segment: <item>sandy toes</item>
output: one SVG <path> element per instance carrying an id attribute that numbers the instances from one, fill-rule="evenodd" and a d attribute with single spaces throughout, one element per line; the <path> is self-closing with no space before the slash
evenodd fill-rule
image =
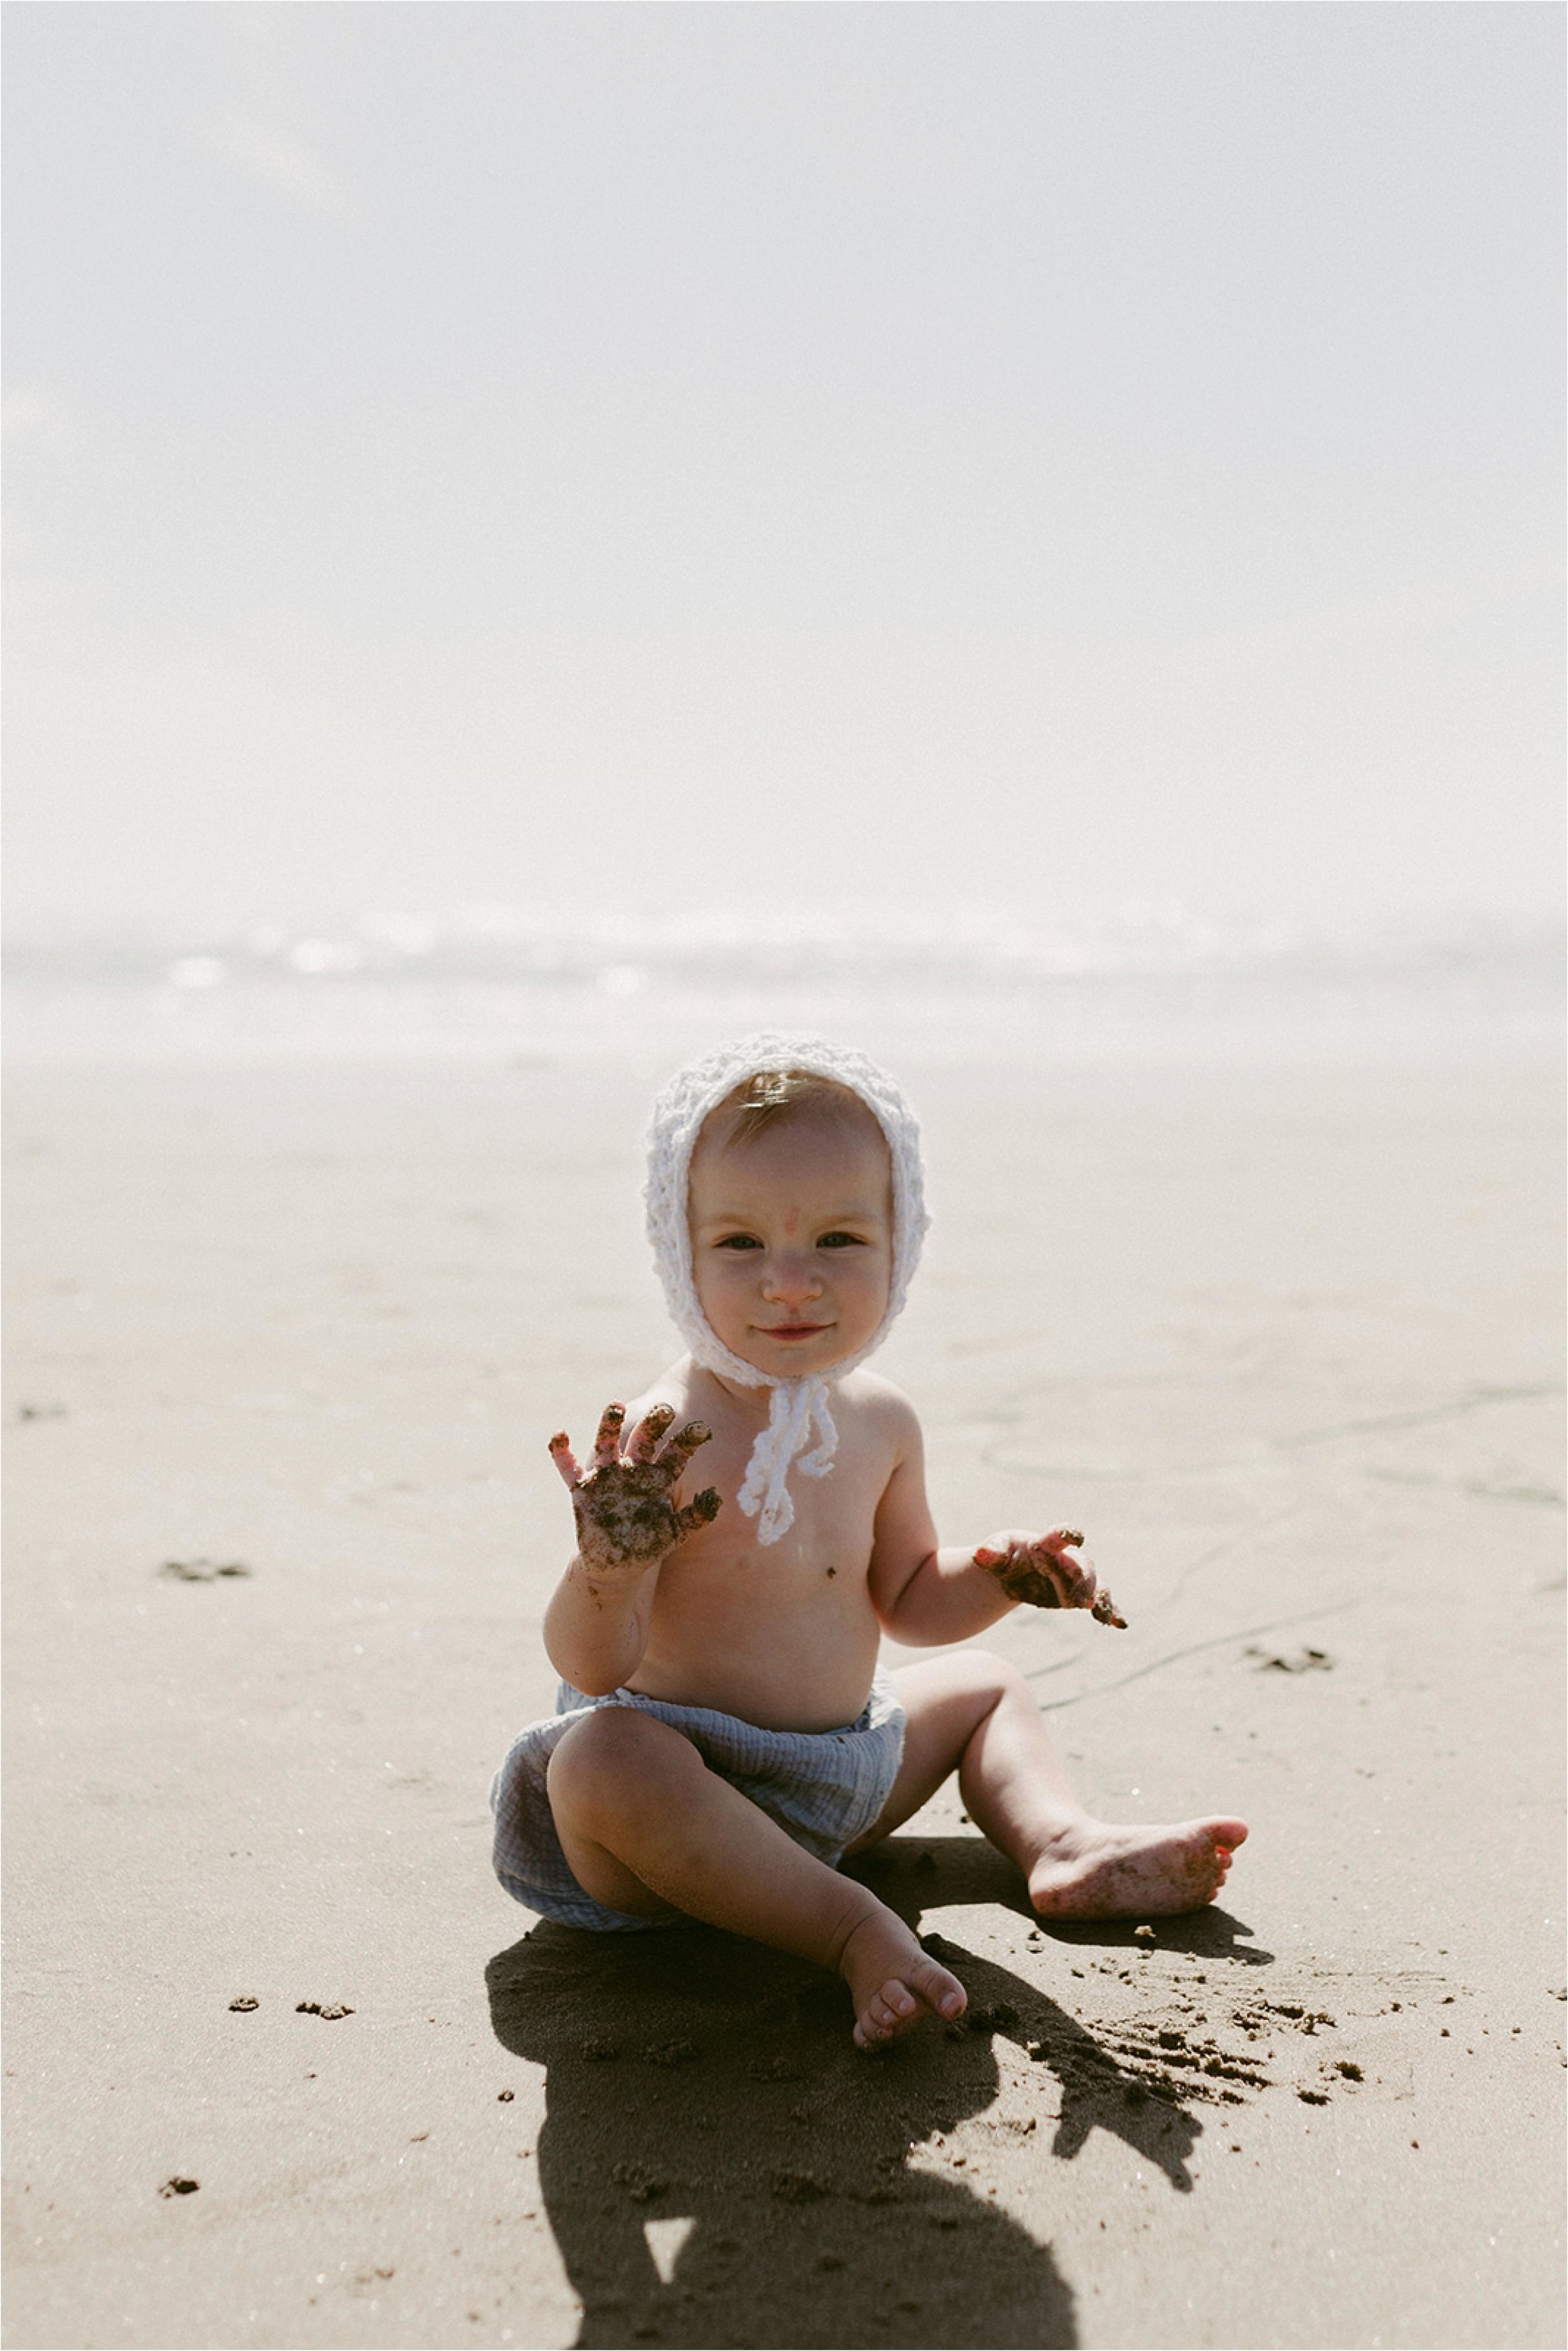
<path id="1" fill-rule="evenodd" d="M 1234 1850 L 1248 1836 L 1247 1823 L 1231 1816 L 1216 1816 L 1176 1824 L 1121 1826 L 1087 1820 L 1061 1832 L 1028 1876 L 1032 1907 L 1042 1915 L 1083 1917 L 1171 1915 L 1199 1908 L 1214 1899 L 1223 1886 Z"/>
<path id="2" fill-rule="evenodd" d="M 907 2032 L 925 2015 L 934 2012 L 952 2020 L 963 2012 L 967 1998 L 957 1979 L 928 1957 L 910 1929 L 890 1911 L 865 1918 L 852 1933 L 840 1959 L 840 1970 L 849 1986 L 856 2014 L 853 2040 L 866 2050 L 882 2046 Z"/>

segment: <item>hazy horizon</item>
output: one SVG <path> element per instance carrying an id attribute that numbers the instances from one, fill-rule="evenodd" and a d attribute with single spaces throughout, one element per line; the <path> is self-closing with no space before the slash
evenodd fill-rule
<path id="1" fill-rule="evenodd" d="M 1531 925 L 1561 904 L 1562 12 L 1549 5 L 622 6 L 108 5 L 8 7 L 9 925 L 14 937 L 347 925 L 379 908 L 455 921 L 496 907 L 522 922 L 927 934 L 937 922 L 1110 925 L 1141 904 L 1214 924 Z"/>

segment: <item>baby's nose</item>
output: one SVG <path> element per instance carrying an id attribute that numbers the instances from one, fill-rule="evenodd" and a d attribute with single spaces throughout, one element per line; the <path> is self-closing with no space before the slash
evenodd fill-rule
<path id="1" fill-rule="evenodd" d="M 768 1270 L 764 1285 L 766 1296 L 784 1301 L 807 1298 L 820 1293 L 821 1283 L 816 1268 L 806 1255 L 792 1253 L 774 1259 Z"/>

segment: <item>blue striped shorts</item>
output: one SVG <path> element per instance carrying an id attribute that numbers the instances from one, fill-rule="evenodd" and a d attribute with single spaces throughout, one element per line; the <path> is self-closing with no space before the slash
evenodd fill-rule
<path id="1" fill-rule="evenodd" d="M 670 1725 L 692 1740 L 706 1764 L 779 1824 L 802 1848 L 831 1865 L 876 1821 L 891 1791 L 902 1756 L 905 1717 L 889 1676 L 879 1667 L 866 1707 L 852 1723 L 821 1734 L 771 1730 L 716 1710 L 674 1705 L 623 1688 L 593 1698 L 561 1682 L 555 1715 L 528 1726 L 515 1740 L 492 1784 L 491 1807 L 495 1817 L 494 1867 L 502 1885 L 522 1906 L 560 1923 L 598 1931 L 635 1931 L 671 1922 L 612 1910 L 585 1892 L 568 1867 L 550 1810 L 546 1778 L 549 1758 L 565 1731 L 591 1713 L 611 1707 L 632 1707 Z"/>

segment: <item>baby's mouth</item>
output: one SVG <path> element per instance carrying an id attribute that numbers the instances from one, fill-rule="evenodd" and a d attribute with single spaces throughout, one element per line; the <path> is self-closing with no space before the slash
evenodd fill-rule
<path id="1" fill-rule="evenodd" d="M 777 1326 L 756 1326 L 758 1335 L 771 1340 L 787 1342 L 809 1339 L 832 1328 L 831 1322 L 790 1324 Z"/>

